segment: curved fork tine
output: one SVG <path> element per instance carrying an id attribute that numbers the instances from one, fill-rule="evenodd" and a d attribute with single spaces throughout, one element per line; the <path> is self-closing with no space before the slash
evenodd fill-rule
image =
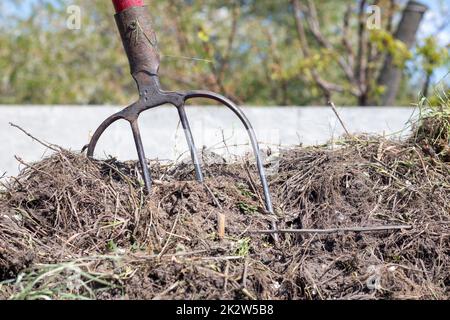
<path id="1" fill-rule="evenodd" d="M 259 145 L 257 141 L 255 133 L 249 121 L 245 115 L 235 104 L 225 97 L 215 93 L 207 91 L 190 91 L 186 93 L 185 99 L 187 100 L 193 98 L 206 98 L 214 100 L 219 102 L 223 104 L 232 110 L 239 118 L 244 125 L 248 132 L 251 142 L 253 151 L 255 155 L 258 170 L 260 178 L 263 188 L 265 199 L 266 210 L 270 213 L 274 213 L 269 189 L 260 153 Z"/>
<path id="2" fill-rule="evenodd" d="M 152 182 L 150 171 L 147 164 L 144 150 L 138 124 L 137 119 L 136 120 L 130 121 L 131 126 L 136 147 L 141 167 L 143 179 L 145 184 L 146 194 L 151 194 Z"/>
<path id="3" fill-rule="evenodd" d="M 146 192 L 149 193 L 151 192 L 151 177 L 146 161 L 144 149 L 143 147 L 137 120 L 129 121 L 131 125 L 132 130 L 139 158 L 143 177 L 146 188 Z M 111 124 L 120 119 L 125 119 L 123 115 L 123 110 L 107 118 L 97 129 L 92 137 L 88 147 L 87 153 L 88 157 L 92 158 L 94 154 L 95 149 L 99 139 L 104 132 Z"/>
<path id="4" fill-rule="evenodd" d="M 189 123 L 186 114 L 184 105 L 177 107 L 180 119 L 186 138 L 188 146 L 190 150 L 191 157 L 195 168 L 195 172 L 197 181 L 202 182 L 204 181 L 201 166 L 198 155 Z"/>
<path id="5" fill-rule="evenodd" d="M 274 214 L 274 212 L 269 189 L 260 153 L 259 145 L 257 141 L 256 135 L 249 121 L 241 109 L 237 107 L 234 103 L 225 97 L 221 95 L 211 92 L 198 90 L 200 91 L 190 91 L 185 94 L 185 101 L 192 98 L 205 98 L 214 100 L 219 102 L 223 104 L 233 111 L 238 117 L 244 125 L 247 130 L 252 146 L 256 161 L 261 183 L 263 187 L 264 197 L 266 209 L 270 214 Z M 275 219 L 272 222 L 272 229 L 277 231 L 277 225 Z M 276 244 L 278 243 L 278 235 L 273 233 L 273 238 Z"/>
<path id="6" fill-rule="evenodd" d="M 121 112 L 117 112 L 119 113 L 114 114 L 109 117 L 97 128 L 88 145 L 87 155 L 91 158 L 93 157 L 96 146 L 99 139 L 103 133 L 111 124 L 120 119 L 123 119 Z"/>

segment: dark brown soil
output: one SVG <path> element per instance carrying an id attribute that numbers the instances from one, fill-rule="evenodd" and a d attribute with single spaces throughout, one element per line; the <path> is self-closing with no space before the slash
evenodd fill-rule
<path id="1" fill-rule="evenodd" d="M 121 163 L 112 159 L 102 162 L 89 160 L 83 155 L 61 150 L 48 158 L 30 165 L 6 185 L 0 196 L 0 282 L 0 297 L 23 299 L 72 299 L 77 298 L 124 299 L 448 299 L 450 279 L 449 235 L 450 211 L 450 167 L 448 163 L 432 157 L 412 141 L 393 141 L 378 137 L 360 137 L 345 138 L 339 146 L 285 149 L 270 165 L 270 182 L 279 228 L 290 229 L 333 228 L 408 224 L 412 229 L 375 232 L 342 232 L 330 234 L 281 234 L 277 246 L 270 235 L 253 234 L 249 230 L 269 230 L 271 218 L 264 210 L 255 168 L 247 162 L 206 166 L 207 179 L 204 185 L 195 183 L 191 166 L 175 168 L 155 162 L 151 163 L 155 184 L 152 196 L 146 196 L 139 181 L 135 163 Z M 223 239 L 218 236 L 217 223 L 220 213 L 226 216 L 226 233 Z"/>

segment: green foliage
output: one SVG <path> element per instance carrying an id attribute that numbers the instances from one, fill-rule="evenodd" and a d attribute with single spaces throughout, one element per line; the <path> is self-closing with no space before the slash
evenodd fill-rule
<path id="1" fill-rule="evenodd" d="M 432 145 L 436 145 L 438 143 L 444 143 L 448 148 L 442 148 L 441 152 L 449 152 L 450 146 L 450 89 L 443 89 L 439 91 L 438 88 L 432 98 L 428 99 L 424 97 L 421 100 L 418 105 L 420 113 L 419 116 L 419 127 L 416 133 L 420 136 L 421 135 L 427 138 Z"/>
<path id="2" fill-rule="evenodd" d="M 115 280 L 127 277 L 131 271 L 125 271 L 113 280 L 110 274 L 104 274 L 90 271 L 89 267 L 92 262 L 98 262 L 96 258 L 85 258 L 73 261 L 56 264 L 47 264 L 37 265 L 29 269 L 23 271 L 17 278 L 14 284 L 16 293 L 9 298 L 12 300 L 83 300 L 96 299 L 98 294 L 109 289 L 116 288 L 120 290 L 120 286 L 116 285 Z M 111 260 L 117 260 L 112 257 Z"/>
<path id="3" fill-rule="evenodd" d="M 430 37 L 425 38 L 423 45 L 417 47 L 417 52 L 422 60 L 422 67 L 426 74 L 432 74 L 434 70 L 442 66 L 446 62 L 448 61 L 449 57 L 448 49 L 444 47 L 439 46 L 435 37 L 430 36 Z"/>
<path id="4" fill-rule="evenodd" d="M 324 103 L 323 93 L 314 81 L 312 70 L 316 70 L 326 80 L 340 85 L 345 91 L 335 94 L 335 103 L 356 104 L 358 100 L 349 92 L 352 87 L 338 63 L 340 57 L 347 58 L 347 53 L 342 44 L 342 28 L 344 14 L 348 5 L 353 5 L 353 13 L 349 24 L 351 35 L 349 39 L 355 52 L 357 48 L 356 35 L 358 31 L 356 4 L 351 0 L 339 1 L 328 0 L 315 2 L 322 34 L 332 44 L 332 48 L 322 47 L 308 30 L 307 35 L 310 46 L 311 55 L 307 57 L 302 55 L 290 0 L 273 1 L 257 0 L 236 1 L 172 0 L 153 0 L 150 7 L 162 57 L 160 73 L 163 87 L 172 90 L 207 89 L 221 92 L 238 102 L 257 105 L 299 105 Z M 122 47 L 113 17 L 114 12 L 110 1 L 60 0 L 41 0 L 31 8 L 30 15 L 0 14 L 0 104 L 129 104 L 137 98 L 135 85 L 129 74 L 128 63 Z M 412 54 L 385 29 L 370 32 L 370 38 L 381 53 L 391 53 L 400 67 Z M 82 17 L 81 30 L 69 30 L 66 26 L 68 5 L 80 5 Z M 425 56 L 429 68 L 436 68 L 441 61 L 437 56 L 433 46 L 429 44 L 419 53 Z M 375 70 L 380 67 L 380 60 L 369 62 L 371 68 Z M 20 11 L 26 2 L 6 0 L 10 3 L 16 3 Z M 378 95 L 382 89 L 372 85 L 371 94 Z"/>
<path id="5" fill-rule="evenodd" d="M 237 185 L 237 187 L 239 191 L 240 191 L 243 196 L 250 198 L 250 199 L 255 197 L 255 194 L 249 190 L 247 186 L 245 184 L 241 183 Z"/>
<path id="6" fill-rule="evenodd" d="M 250 249 L 250 245 L 251 239 L 247 237 L 246 237 L 242 239 L 241 239 L 236 242 L 236 248 L 235 253 L 237 256 L 241 256 L 243 257 L 248 256 Z"/>
<path id="7" fill-rule="evenodd" d="M 412 54 L 405 44 L 402 41 L 395 39 L 393 35 L 386 30 L 382 29 L 375 29 L 370 31 L 370 39 L 373 44 L 377 47 L 380 52 L 389 53 L 393 57 L 394 63 L 397 67 L 403 68 L 407 60 L 412 59 Z"/>
<path id="8" fill-rule="evenodd" d="M 108 251 L 113 252 L 115 252 L 117 249 L 117 244 L 113 241 L 115 240 L 111 240 L 107 243 L 107 247 Z"/>
<path id="9" fill-rule="evenodd" d="M 243 214 L 253 214 L 257 212 L 258 210 L 258 208 L 257 207 L 244 202 L 238 202 L 238 207 Z"/>
<path id="10" fill-rule="evenodd" d="M 431 97 L 422 97 L 417 105 L 419 111 L 418 116 L 411 120 L 413 130 L 413 140 L 424 152 L 427 155 L 445 162 L 450 163 L 450 88 L 445 84 L 441 82 L 435 90 Z"/>

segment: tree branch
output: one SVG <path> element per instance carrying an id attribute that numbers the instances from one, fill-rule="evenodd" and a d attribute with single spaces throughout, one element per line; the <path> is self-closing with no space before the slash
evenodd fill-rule
<path id="1" fill-rule="evenodd" d="M 218 71 L 218 78 L 219 82 L 222 82 L 224 74 L 226 71 L 229 65 L 229 61 L 230 59 L 233 46 L 237 32 L 238 16 L 239 18 L 240 12 L 239 7 L 235 4 L 232 9 L 232 17 L 231 30 L 228 38 L 227 45 L 224 56 L 223 57 L 222 62 Z"/>
<path id="2" fill-rule="evenodd" d="M 393 21 L 395 10 L 395 5 L 396 7 L 395 0 L 390 0 L 389 2 L 389 6 L 387 12 L 387 25 L 386 29 L 389 33 L 393 34 L 394 30 Z M 375 2 L 375 3 L 376 4 L 378 1 Z"/>
<path id="3" fill-rule="evenodd" d="M 311 32 L 314 37 L 319 44 L 326 49 L 335 51 L 334 47 L 322 33 L 320 27 L 319 20 L 314 2 L 312 0 L 308 0 L 308 9 L 304 13 L 307 19 L 308 25 Z M 341 54 L 337 59 L 339 65 L 343 71 L 349 81 L 355 88 L 351 89 L 352 94 L 356 96 L 360 95 L 361 91 L 357 89 L 358 85 L 355 75 L 352 68 Z"/>
<path id="4" fill-rule="evenodd" d="M 352 10 L 352 6 L 350 3 L 347 7 L 344 17 L 344 21 L 342 39 L 343 45 L 347 52 L 348 58 L 348 63 L 350 68 L 354 68 L 355 53 L 354 52 L 350 39 L 350 21 Z"/>
<path id="5" fill-rule="evenodd" d="M 300 46 L 302 53 L 305 58 L 309 58 L 311 56 L 310 51 L 309 44 L 307 40 L 305 30 L 304 28 L 302 15 L 304 15 L 304 11 L 302 10 L 302 6 L 298 0 L 290 0 L 294 10 L 294 15 L 297 33 L 300 41 Z M 343 92 L 343 88 L 339 85 L 328 82 L 322 79 L 319 75 L 316 69 L 312 66 L 311 73 L 313 79 L 317 85 L 323 92 L 327 101 L 331 99 L 331 91 Z"/>
<path id="6" fill-rule="evenodd" d="M 358 19 L 359 23 L 358 32 L 358 44 L 357 63 L 355 73 L 358 78 L 358 84 L 363 97 L 367 90 L 366 75 L 368 62 L 367 60 L 368 42 L 366 28 L 366 16 L 365 12 L 367 3 L 367 0 L 361 0 L 359 4 L 359 8 Z"/>
<path id="7" fill-rule="evenodd" d="M 220 91 L 224 94 L 229 98 L 238 104 L 242 104 L 242 100 L 227 89 L 224 85 L 223 80 L 223 76 L 229 64 L 232 48 L 237 30 L 237 24 L 239 15 L 239 11 L 235 4 L 232 10 L 232 24 L 230 34 L 228 38 L 228 44 L 224 55 L 219 67 L 214 64 L 209 64 L 211 72 L 212 78 L 216 87 L 213 91 Z M 210 57 L 213 49 L 209 42 L 203 42 L 203 48 Z"/>

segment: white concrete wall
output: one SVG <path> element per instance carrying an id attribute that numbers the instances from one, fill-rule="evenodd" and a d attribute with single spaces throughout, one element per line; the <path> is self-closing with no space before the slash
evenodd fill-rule
<path id="1" fill-rule="evenodd" d="M 80 150 L 89 140 L 90 135 L 105 118 L 121 108 L 110 106 L 0 106 L 0 177 L 5 171 L 7 176 L 16 175 L 20 167 L 13 155 L 18 155 L 26 161 L 35 161 L 50 153 L 47 150 L 7 123 L 11 122 L 17 124 L 38 138 L 74 150 Z M 302 143 L 308 145 L 323 143 L 342 134 L 343 130 L 331 109 L 326 107 L 244 107 L 244 111 L 252 122 L 263 148 L 269 145 L 273 148 L 279 145 L 290 145 Z M 246 133 L 233 113 L 224 107 L 194 107 L 188 106 L 187 111 L 198 149 L 204 145 L 219 153 L 241 154 L 245 151 L 249 150 L 248 146 L 233 147 L 233 145 L 247 144 Z M 183 130 L 179 129 L 176 109 L 169 106 L 146 111 L 139 120 L 147 158 L 176 159 L 187 150 Z M 414 112 L 413 108 L 395 107 L 346 107 L 337 109 L 350 132 L 354 133 L 370 133 L 391 134 L 407 129 L 408 121 Z M 128 122 L 122 121 L 111 126 L 100 141 L 96 156 L 115 155 L 121 160 L 136 159 L 136 154 Z M 229 148 L 223 148 L 223 136 Z"/>

